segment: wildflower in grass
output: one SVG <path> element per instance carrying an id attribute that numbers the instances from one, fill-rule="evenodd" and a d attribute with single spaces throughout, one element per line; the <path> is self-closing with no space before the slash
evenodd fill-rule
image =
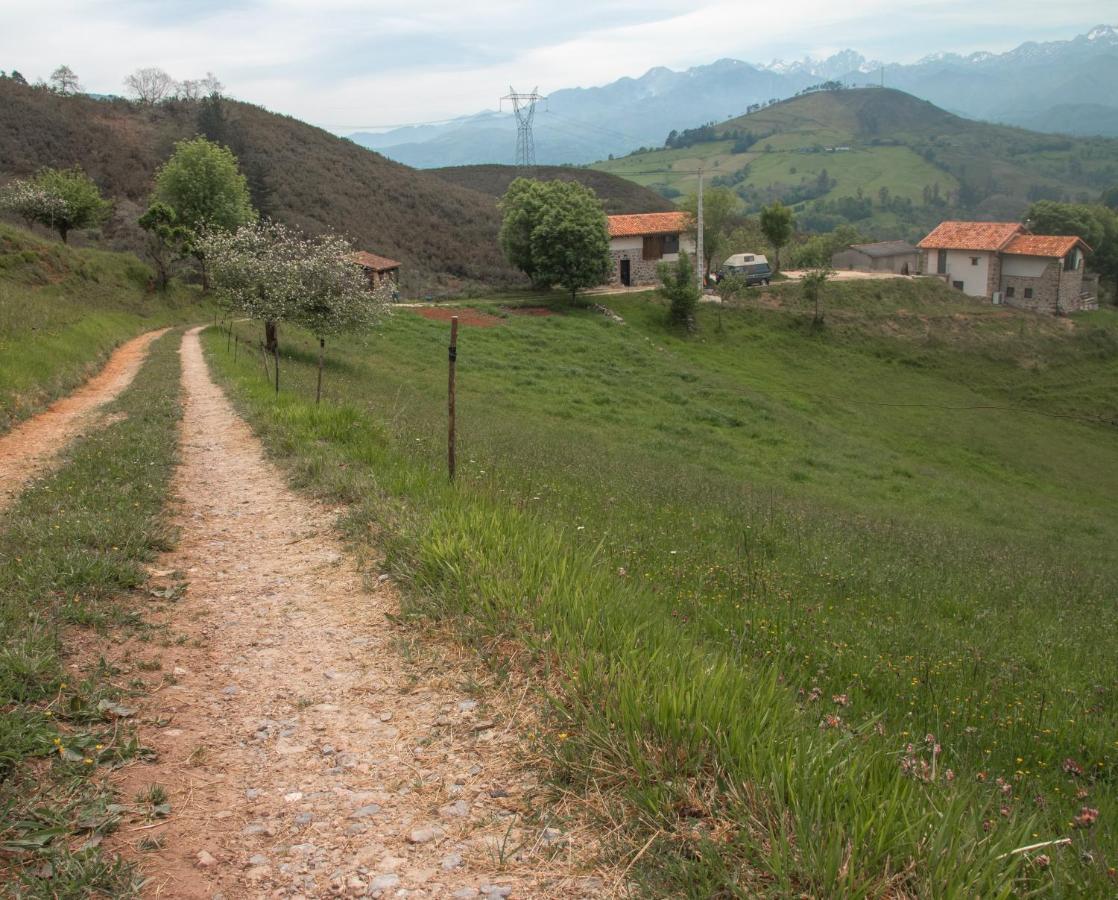
<path id="1" fill-rule="evenodd" d="M 1033 859 L 1032 861 L 1035 866 L 1040 869 L 1047 869 L 1051 861 L 1048 855 L 1044 854 L 1040 854 Z"/>
<path id="2" fill-rule="evenodd" d="M 1011 809 L 1007 806 L 1004 805 L 1000 807 L 999 812 L 1003 817 L 1008 818 L 1011 814 Z"/>
<path id="3" fill-rule="evenodd" d="M 817 687 L 813 687 L 808 695 L 808 702 L 815 702 L 819 700 L 822 694 L 821 689 Z"/>
<path id="4" fill-rule="evenodd" d="M 1078 814 L 1074 818 L 1075 827 L 1080 828 L 1088 828 L 1092 826 L 1098 818 L 1099 814 L 1099 809 L 1083 806 Z"/>
<path id="5" fill-rule="evenodd" d="M 836 705 L 843 706 L 848 706 L 850 702 L 848 696 L 845 694 L 836 694 L 838 695 L 833 695 L 832 700 Z"/>
<path id="6" fill-rule="evenodd" d="M 1086 799 L 1089 795 L 1088 789 L 1084 788 L 1079 788 L 1076 792 L 1076 798 L 1080 800 Z"/>
<path id="7" fill-rule="evenodd" d="M 945 770 L 944 777 L 946 782 L 950 783 L 955 780 L 955 772 L 949 768 Z"/>
<path id="8" fill-rule="evenodd" d="M 1075 776 L 1080 776 L 1084 773 L 1082 767 L 1073 759 L 1069 757 L 1064 760 L 1062 764 L 1062 770 L 1066 773 Z"/>
<path id="9" fill-rule="evenodd" d="M 838 728 L 843 723 L 841 717 L 829 713 L 828 715 L 824 716 L 820 723 L 820 729 Z"/>

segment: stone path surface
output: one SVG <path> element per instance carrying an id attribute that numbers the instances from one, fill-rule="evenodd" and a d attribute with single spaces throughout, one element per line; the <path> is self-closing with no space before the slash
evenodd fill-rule
<path id="1" fill-rule="evenodd" d="M 186 583 L 181 597 L 157 604 L 150 618 L 176 637 L 163 648 L 135 643 L 127 651 L 141 670 L 141 655 L 159 656 L 162 682 L 140 709 L 141 739 L 159 752 L 155 763 L 132 765 L 119 776 L 124 803 L 153 782 L 166 788 L 171 812 L 165 819 L 123 826 L 113 840 L 134 857 L 149 880 L 144 895 L 180 898 L 305 897 L 616 897 L 615 879 L 585 869 L 594 852 L 593 836 L 539 816 L 535 779 L 512 752 L 523 742 L 521 706 L 501 693 L 471 696 L 455 668 L 407 658 L 408 629 L 391 620 L 399 605 L 391 580 L 382 575 L 367 585 L 334 533 L 331 512 L 292 492 L 208 373 L 196 328 L 183 338 L 185 400 L 180 464 L 175 485 L 180 542 L 152 574 L 169 584 Z"/>
<path id="2" fill-rule="evenodd" d="M 162 329 L 143 334 L 121 345 L 111 356 L 102 370 L 74 392 L 57 401 L 42 413 L 22 422 L 0 437 L 0 512 L 8 505 L 31 479 L 47 471 L 60 451 L 92 423 L 97 410 L 117 397 L 132 381 L 142 364 L 153 341 L 168 330 Z"/>

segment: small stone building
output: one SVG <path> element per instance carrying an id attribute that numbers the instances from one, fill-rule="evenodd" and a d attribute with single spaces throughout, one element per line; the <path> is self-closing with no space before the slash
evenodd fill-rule
<path id="1" fill-rule="evenodd" d="M 898 240 L 852 245 L 845 250 L 832 254 L 831 267 L 836 270 L 847 270 L 873 272 L 888 272 L 904 275 L 917 274 L 919 250 L 905 241 Z"/>
<path id="2" fill-rule="evenodd" d="M 1097 308 L 1097 278 L 1085 275 L 1085 254 L 1092 249 L 1077 236 L 1032 235 L 1020 223 L 990 223 L 949 221 L 942 223 L 919 243 L 922 272 L 940 277 L 968 295 L 1040 312 L 1060 313 Z"/>
<path id="3" fill-rule="evenodd" d="M 358 251 L 353 253 L 350 259 L 364 270 L 369 280 L 370 287 L 375 288 L 388 281 L 398 290 L 400 262 L 365 251 Z"/>
<path id="4" fill-rule="evenodd" d="M 662 261 L 670 262 L 677 261 L 681 250 L 693 256 L 695 252 L 695 240 L 687 233 L 691 220 L 685 211 L 608 216 L 608 222 L 613 269 L 609 284 L 618 286 L 654 285 L 658 283 L 657 266 Z"/>

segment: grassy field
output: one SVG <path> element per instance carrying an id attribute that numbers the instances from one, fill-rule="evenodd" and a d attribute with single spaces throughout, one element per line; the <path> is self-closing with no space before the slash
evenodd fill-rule
<path id="1" fill-rule="evenodd" d="M 208 311 L 199 305 L 195 290 L 177 287 L 163 297 L 147 292 L 151 271 L 131 254 L 74 249 L 22 229 L 0 224 L 0 432 L 67 392 L 99 368 L 115 346 L 138 333 L 170 323 L 206 318 Z"/>
<path id="2" fill-rule="evenodd" d="M 142 629 L 143 623 L 119 599 L 148 578 L 142 565 L 171 540 L 164 512 L 169 480 L 175 460 L 179 411 L 177 336 L 172 333 L 157 341 L 138 379 L 108 410 L 115 420 L 74 443 L 57 472 L 33 485 L 5 515 L 0 530 L 0 689 L 0 878 L 3 896 L 46 898 L 124 897 L 139 891 L 132 868 L 100 853 L 98 844 L 134 807 L 124 805 L 103 782 L 104 771 L 146 753 L 129 728 L 128 693 L 120 671 L 74 652 L 83 629 Z"/>
<path id="3" fill-rule="evenodd" d="M 324 404 L 313 405 L 313 343 L 288 331 L 282 394 L 271 394 L 257 356 L 230 357 L 223 335 L 207 335 L 208 354 L 247 416 L 298 482 L 350 504 L 353 537 L 376 534 L 408 593 L 410 614 L 451 620 L 491 664 L 528 666 L 550 687 L 555 778 L 589 797 L 620 827 L 615 833 L 636 874 L 649 894 L 695 896 L 1103 896 L 1113 894 L 1116 854 L 1116 646 L 1114 543 L 1118 533 L 1118 410 L 1118 323 L 1109 312 L 1058 321 L 976 306 L 930 282 L 831 285 L 826 327 L 814 329 L 793 285 L 755 294 L 732 309 L 703 308 L 697 337 L 667 331 L 663 306 L 652 296 L 608 298 L 627 324 L 557 305 L 553 316 L 527 316 L 492 305 L 496 327 L 464 329 L 459 342 L 460 478 L 451 488 L 444 475 L 446 326 L 401 309 L 380 332 L 329 346 Z M 1012 852 L 1029 844 L 1066 840 L 1032 852 Z"/>

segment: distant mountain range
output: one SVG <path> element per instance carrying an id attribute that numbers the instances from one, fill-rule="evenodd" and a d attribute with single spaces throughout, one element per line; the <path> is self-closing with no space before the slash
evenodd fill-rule
<path id="1" fill-rule="evenodd" d="M 727 58 L 680 72 L 658 66 L 638 78 L 624 78 L 600 87 L 558 90 L 537 107 L 534 132 L 537 161 L 542 164 L 583 164 L 626 153 L 643 146 L 660 147 L 668 133 L 741 115 L 752 105 L 789 97 L 810 86 L 833 79 L 854 86 L 884 82 L 967 118 L 1024 126 L 1034 130 L 1082 135 L 1118 135 L 1118 28 L 1099 26 L 1073 39 L 1041 43 L 1029 42 L 1005 53 L 935 54 L 912 64 L 880 63 L 848 49 L 823 60 L 774 61 L 764 66 Z M 516 125 L 510 112 L 488 111 L 436 125 L 412 126 L 375 134 L 361 131 L 350 136 L 353 141 L 419 168 L 514 161 Z"/>

